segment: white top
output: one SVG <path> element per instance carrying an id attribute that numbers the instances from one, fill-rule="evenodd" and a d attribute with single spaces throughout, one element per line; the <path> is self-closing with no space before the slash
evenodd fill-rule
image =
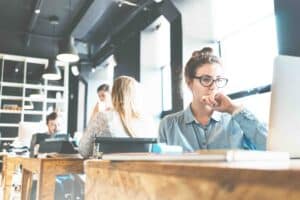
<path id="1" fill-rule="evenodd" d="M 87 157 L 92 155 L 93 145 L 94 139 L 99 136 L 110 137 L 129 137 L 124 128 L 121 121 L 119 114 L 115 111 L 111 111 L 103 112 L 99 112 L 94 119 L 91 120 L 87 128 L 80 141 L 79 146 L 79 152 L 83 157 Z M 152 118 L 142 117 L 133 121 L 132 127 L 137 137 L 157 137 L 158 133 L 158 130 L 154 128 L 154 124 Z"/>

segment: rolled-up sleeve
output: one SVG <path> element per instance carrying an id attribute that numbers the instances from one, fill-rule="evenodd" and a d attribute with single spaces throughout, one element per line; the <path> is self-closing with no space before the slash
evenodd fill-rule
<path id="1" fill-rule="evenodd" d="M 259 122 L 259 120 L 250 111 L 246 109 L 242 109 L 242 110 L 234 115 L 233 114 L 233 119 L 238 123 L 246 138 L 247 137 L 250 141 L 250 142 L 254 144 L 256 149 L 259 150 L 264 150 L 266 149 L 267 131 L 266 124 Z"/>

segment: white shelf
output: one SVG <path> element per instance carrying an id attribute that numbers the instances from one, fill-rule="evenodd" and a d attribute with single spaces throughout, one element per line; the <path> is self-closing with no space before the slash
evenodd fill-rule
<path id="1" fill-rule="evenodd" d="M 24 97 L 16 96 L 6 96 L 0 95 L 0 99 L 1 97 L 3 101 L 3 99 L 6 100 L 22 100 L 23 98 Z"/>
<path id="2" fill-rule="evenodd" d="M 12 141 L 16 140 L 16 137 L 2 137 L 1 136 L 0 141 Z"/>
<path id="3" fill-rule="evenodd" d="M 20 110 L 12 110 L 0 109 L 0 113 L 4 113 L 13 114 L 21 114 L 22 111 Z"/>
<path id="4" fill-rule="evenodd" d="M 23 113 L 26 114 L 38 115 L 42 115 L 45 113 L 42 111 L 28 110 L 24 110 Z"/>
<path id="5" fill-rule="evenodd" d="M 45 98 L 31 97 L 24 97 L 24 101 L 39 102 L 43 102 L 47 99 Z"/>
<path id="6" fill-rule="evenodd" d="M 43 89 L 46 87 L 44 85 L 40 84 L 24 84 L 24 87 L 27 89 Z"/>
<path id="7" fill-rule="evenodd" d="M 20 124 L 10 123 L 0 123 L 0 127 L 18 127 L 19 125 Z"/>
<path id="8" fill-rule="evenodd" d="M 56 108 L 61 109 L 64 120 L 67 122 L 68 108 L 68 94 L 69 68 L 68 63 L 59 62 L 60 69 L 64 70 L 63 80 L 58 85 L 49 85 L 55 82 L 48 81 L 41 81 L 39 84 L 40 77 L 36 77 L 30 76 L 28 72 L 37 69 L 41 71 L 48 62 L 48 60 L 44 59 L 21 56 L 4 54 L 0 54 L 0 58 L 2 58 L 2 62 L 0 62 L 0 70 L 1 74 L 0 79 L 0 108 L 3 108 L 4 104 L 17 104 L 23 110 L 14 110 L 0 109 L 0 113 L 11 115 L 16 115 L 15 121 L 0 119 L 0 127 L 3 127 L 2 134 L 7 137 L 11 133 L 8 133 L 10 127 L 14 128 L 19 128 L 19 122 L 29 121 L 33 121 L 34 118 L 41 118 L 41 121 L 46 121 L 46 117 L 48 113 L 47 107 L 47 103 L 54 103 L 53 107 Z M 7 73 L 11 65 L 5 61 L 16 63 L 23 66 L 19 73 L 22 73 L 22 83 L 19 79 L 13 79 L 14 77 Z M 30 94 L 38 90 L 42 91 L 44 95 L 43 97 L 29 97 Z M 34 108 L 33 110 L 25 110 L 25 102 L 33 102 Z M 5 95 L 1 95 L 8 90 L 12 91 L 15 96 Z M 61 98 L 48 98 L 51 96 L 56 97 L 56 92 L 60 93 Z M 12 134 L 15 134 L 15 130 L 13 130 Z M 15 80 L 16 82 L 9 81 L 11 80 Z M 14 137 L 9 139 L 14 140 Z M 19 102 L 12 102 L 17 101 Z M 15 123 L 8 123 L 13 122 Z"/>
<path id="9" fill-rule="evenodd" d="M 62 86 L 46 86 L 45 89 L 49 91 L 63 91 L 66 89 Z"/>
<path id="10" fill-rule="evenodd" d="M 1 82 L 1 85 L 7 87 L 20 87 L 20 88 L 24 87 L 24 84 L 22 83 L 6 82 L 2 81 L 4 82 Z"/>
<path id="11" fill-rule="evenodd" d="M 47 103 L 65 103 L 65 100 L 63 99 L 47 99 L 47 101 L 46 99 Z"/>
<path id="12" fill-rule="evenodd" d="M 34 84 L 19 83 L 7 82 L 1 82 L 1 85 L 5 87 L 16 87 L 23 88 L 23 87 L 27 89 L 41 89 L 53 91 L 65 91 L 65 87 L 63 86 L 54 86 L 50 85 Z"/>

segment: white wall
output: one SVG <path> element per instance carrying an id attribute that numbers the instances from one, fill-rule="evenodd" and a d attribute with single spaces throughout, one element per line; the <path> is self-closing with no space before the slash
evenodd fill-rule
<path id="1" fill-rule="evenodd" d="M 141 65 L 140 74 L 140 81 L 144 90 L 144 102 L 146 106 L 145 109 L 148 112 L 158 121 L 158 117 L 162 110 L 162 94 L 161 67 L 170 65 L 170 25 L 168 21 L 162 16 L 154 22 L 141 32 L 141 36 L 140 67 Z M 171 98 L 171 93 L 165 97 Z"/>

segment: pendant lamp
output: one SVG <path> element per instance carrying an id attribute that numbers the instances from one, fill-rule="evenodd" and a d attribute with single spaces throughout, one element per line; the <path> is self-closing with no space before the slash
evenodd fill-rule
<path id="1" fill-rule="evenodd" d="M 52 80 L 57 80 L 61 79 L 61 73 L 59 69 L 56 64 L 56 59 L 54 58 L 50 58 L 48 61 L 48 65 L 46 69 L 44 71 L 42 77 L 43 79 Z M 53 25 L 53 36 L 55 36 L 55 27 L 58 23 L 59 25 L 59 20 L 57 16 L 51 16 L 49 19 L 50 24 Z M 55 46 L 54 44 L 53 51 L 54 56 L 55 54 Z"/>
<path id="2" fill-rule="evenodd" d="M 61 44 L 59 50 L 59 52 L 56 57 L 59 60 L 63 62 L 66 62 L 71 63 L 79 61 L 79 59 L 80 59 L 74 44 L 74 39 L 71 35 L 67 37 L 66 37 Z M 69 10 L 69 20 L 72 21 L 71 16 L 71 8 L 72 8 L 71 4 L 71 0 L 69 0 L 69 6 L 68 4 Z"/>
<path id="3" fill-rule="evenodd" d="M 59 49 L 59 53 L 57 54 L 56 58 L 61 61 L 70 63 L 77 62 L 79 60 L 79 56 L 76 49 L 74 45 L 74 39 L 71 35 L 64 40 Z"/>
<path id="4" fill-rule="evenodd" d="M 61 78 L 61 73 L 57 65 L 56 64 L 56 60 L 54 58 L 50 58 L 52 59 L 49 59 L 48 65 L 44 72 L 42 76 L 44 79 L 51 80 L 60 80 Z"/>

